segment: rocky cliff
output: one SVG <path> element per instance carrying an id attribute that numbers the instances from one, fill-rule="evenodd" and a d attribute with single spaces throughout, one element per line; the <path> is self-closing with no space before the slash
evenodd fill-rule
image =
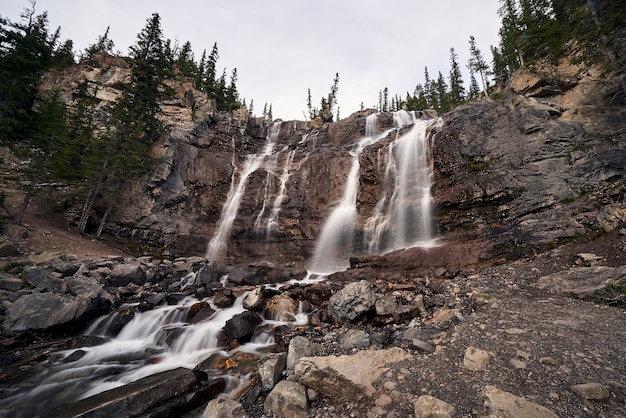
<path id="1" fill-rule="evenodd" d="M 515 257 L 550 248 L 584 235 L 607 233 L 626 220 L 624 203 L 626 152 L 624 98 L 618 85 L 592 71 L 585 72 L 563 60 L 559 65 L 546 65 L 516 75 L 509 90 L 499 93 L 496 100 L 470 103 L 442 116 L 443 124 L 431 127 L 430 136 L 433 149 L 435 218 L 444 242 L 451 244 L 472 241 L 479 243 L 466 263 Z M 306 263 L 313 253 L 314 244 L 331 209 L 340 200 L 351 163 L 350 146 L 365 134 L 365 117 L 375 111 L 361 111 L 333 124 L 316 121 L 278 121 L 271 123 L 249 116 L 244 109 L 231 113 L 221 113 L 186 81 L 171 81 L 176 96 L 161 105 L 168 132 L 154 147 L 155 164 L 152 171 L 123 196 L 125 203 L 112 216 L 106 232 L 130 240 L 143 251 L 203 255 L 218 226 L 227 198 L 241 186 L 240 204 L 227 239 L 226 262 L 268 261 Z M 123 59 L 102 58 L 47 77 L 47 86 L 61 86 L 71 103 L 71 91 L 82 78 L 97 87 L 98 96 L 103 102 L 116 99 L 116 87 L 129 73 Z M 383 191 L 381 151 L 384 140 L 365 148 L 360 157 L 360 178 L 357 203 L 359 233 Z M 271 134 L 274 152 L 239 184 L 249 159 L 263 153 Z M 379 131 L 393 127 L 393 115 L 386 114 L 378 116 Z M 281 203 L 275 219 L 270 212 L 278 197 Z M 79 205 L 66 214 L 75 223 Z M 100 215 L 96 210 L 91 214 L 95 221 Z"/>

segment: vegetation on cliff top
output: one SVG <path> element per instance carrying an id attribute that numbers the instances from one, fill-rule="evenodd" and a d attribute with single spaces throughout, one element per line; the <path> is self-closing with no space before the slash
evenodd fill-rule
<path id="1" fill-rule="evenodd" d="M 99 109 L 95 93 L 86 83 L 79 83 L 73 94 L 77 102 L 70 111 L 57 92 L 40 95 L 39 90 L 42 74 L 54 68 L 61 69 L 75 63 L 72 40 L 60 41 L 60 30 L 50 31 L 46 12 L 37 15 L 33 0 L 18 24 L 0 16 L 0 145 L 8 145 L 31 161 L 23 175 L 28 179 L 24 204 L 16 220 L 19 222 L 31 196 L 41 183 L 73 183 L 86 198 L 79 229 L 86 230 L 86 215 L 96 204 L 103 210 L 101 229 L 107 215 L 116 205 L 116 198 L 129 182 L 146 173 L 151 166 L 150 147 L 165 131 L 159 119 L 160 102 L 171 94 L 164 80 L 182 77 L 193 80 L 194 86 L 215 101 L 217 110 L 230 111 L 246 104 L 240 100 L 236 85 L 238 71 L 233 68 L 229 81 L 225 69 L 219 78 L 215 67 L 219 56 L 217 44 L 196 62 L 189 41 L 180 46 L 163 37 L 159 15 L 155 13 L 149 18 L 127 57 L 131 70 L 131 81 L 123 85 L 121 97 L 111 106 Z M 514 71 L 542 59 L 566 55 L 576 57 L 582 64 L 603 63 L 607 73 L 623 75 L 626 58 L 623 51 L 626 16 L 626 3 L 619 0 L 500 0 L 502 24 L 499 45 L 491 48 L 493 58 L 490 66 L 476 46 L 474 36 L 469 37 L 470 61 L 466 64 L 470 72 L 470 83 L 466 90 L 455 50 L 450 48 L 450 72 L 446 78 L 440 71 L 434 79 L 424 67 L 425 84 L 417 84 L 412 94 L 391 96 L 387 88 L 380 91 L 378 109 L 382 111 L 435 109 L 442 113 L 476 97 L 482 91 L 486 97 L 490 89 L 489 78 L 494 79 L 497 88 L 505 86 Z M 337 73 L 328 96 L 322 98 L 320 109 L 312 106 L 310 92 L 307 103 L 310 118 L 321 116 L 324 120 L 332 120 L 334 110 L 339 111 L 336 99 L 339 77 Z M 114 45 L 108 30 L 80 54 L 80 59 L 89 59 L 100 53 L 111 53 Z M 262 114 L 271 120 L 272 109 L 266 104 Z"/>

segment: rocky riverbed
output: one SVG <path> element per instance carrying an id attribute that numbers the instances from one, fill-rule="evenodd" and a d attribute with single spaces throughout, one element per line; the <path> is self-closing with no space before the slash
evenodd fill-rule
<path id="1" fill-rule="evenodd" d="M 3 327 L 0 384 L 5 398 L 17 388 L 26 392 L 42 374 L 81 358 L 92 347 L 112 339 L 138 315 L 168 307 L 185 305 L 184 327 L 216 319 L 215 314 L 230 309 L 243 295 L 243 307 L 218 331 L 218 350 L 193 367 L 174 368 L 128 384 L 122 392 L 106 391 L 80 402 L 63 401 L 54 416 L 80 416 L 91 409 L 106 414 L 106 405 L 129 408 L 128 416 L 235 416 L 387 417 L 428 416 L 427 411 L 443 411 L 444 416 L 505 416 L 507 410 L 512 416 L 619 417 L 626 415 L 626 369 L 623 330 L 626 326 L 624 306 L 624 232 L 615 231 L 600 240 L 571 243 L 551 251 L 514 262 L 450 271 L 445 269 L 425 274 L 355 267 L 316 283 L 303 283 L 305 270 L 268 265 L 210 266 L 202 257 L 168 259 L 109 257 L 90 261 L 55 255 L 5 261 L 1 280 Z M 96 317 L 117 310 L 118 314 L 110 327 L 110 337 L 80 335 Z M 163 362 L 164 357 L 145 349 L 143 353 L 120 353 L 116 362 Z M 274 340 L 260 349 L 242 350 L 264 330 Z M 171 350 L 180 332 L 171 332 L 158 350 Z M 234 403 L 223 400 L 224 389 Z M 7 416 L 21 416 L 15 412 L 3 412 Z"/>

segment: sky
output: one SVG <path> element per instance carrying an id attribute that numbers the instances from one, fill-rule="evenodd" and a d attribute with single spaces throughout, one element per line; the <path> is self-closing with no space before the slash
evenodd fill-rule
<path id="1" fill-rule="evenodd" d="M 189 40 L 198 62 L 205 48 L 208 54 L 216 42 L 219 50 L 218 75 L 225 69 L 229 78 L 235 67 L 238 77 L 236 84 L 241 99 L 254 103 L 253 114 L 260 116 L 266 103 L 272 106 L 273 117 L 288 120 L 306 119 L 308 90 L 314 106 L 318 108 L 322 97 L 328 96 L 337 72 L 339 76 L 337 100 L 341 119 L 363 107 L 370 108 L 377 105 L 379 92 L 387 86 L 390 96 L 412 94 L 416 85 L 424 83 L 424 68 L 428 67 L 430 78 L 436 79 L 440 71 L 447 80 L 450 68 L 450 47 L 454 48 L 463 72 L 465 87 L 469 86 L 469 75 L 466 66 L 469 56 L 469 36 L 473 36 L 486 61 L 491 62 L 490 45 L 497 46 L 500 20 L 497 14 L 499 0 L 177 0 L 37 0 L 35 9 L 38 14 L 47 10 L 50 30 L 61 27 L 61 40 L 72 39 L 76 53 L 95 43 L 110 25 L 110 37 L 115 43 L 114 50 L 126 55 L 153 12 L 159 13 L 164 36 L 181 45 Z M 19 21 L 21 12 L 31 4 L 28 0 L 0 0 L 0 15 L 15 22 Z"/>

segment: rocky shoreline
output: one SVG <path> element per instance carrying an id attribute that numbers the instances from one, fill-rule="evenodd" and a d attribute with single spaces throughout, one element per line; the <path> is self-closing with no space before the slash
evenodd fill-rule
<path id="1" fill-rule="evenodd" d="M 358 416 L 379 417 L 426 416 L 436 410 L 444 416 L 504 416 L 508 408 L 523 408 L 514 416 L 590 416 L 617 417 L 626 414 L 626 386 L 621 333 L 626 325 L 626 311 L 612 305 L 609 291 L 623 284 L 623 267 L 607 265 L 607 258 L 586 253 L 577 256 L 560 249 L 538 256 L 495 266 L 424 274 L 384 273 L 370 266 L 353 268 L 316 283 L 303 283 L 306 272 L 299 268 L 274 267 L 269 264 L 215 267 L 199 256 L 171 260 L 113 257 L 96 260 L 80 260 L 67 256 L 38 257 L 36 262 L 24 260 L 5 263 L 0 279 L 3 303 L 2 370 L 1 390 L 28 385 L 33 374 L 60 361 L 56 352 L 68 349 L 77 360 L 88 346 L 101 344 L 103 339 L 79 335 L 94 318 L 118 310 L 111 329 L 118 333 L 136 314 L 175 305 L 192 296 L 186 320 L 189 324 L 211 320 L 219 309 L 226 309 L 244 294 L 244 309 L 227 322 L 220 334 L 221 353 L 204 360 L 193 369 L 178 368 L 130 383 L 116 394 L 114 389 L 59 408 L 55 416 L 85 416 L 86 411 L 104 417 L 108 407 L 129 408 L 128 416 L 238 416 L 261 417 L 286 416 Z M 275 342 L 257 354 L 239 351 L 261 328 L 270 329 Z M 306 324 L 289 325 L 286 319 L 299 313 L 305 314 Z M 237 388 L 227 388 L 229 378 L 247 376 Z M 284 321 L 270 326 L 266 320 L 279 318 Z M 227 389 L 230 401 L 218 395 Z M 605 280 L 596 280 L 601 269 Z"/>

